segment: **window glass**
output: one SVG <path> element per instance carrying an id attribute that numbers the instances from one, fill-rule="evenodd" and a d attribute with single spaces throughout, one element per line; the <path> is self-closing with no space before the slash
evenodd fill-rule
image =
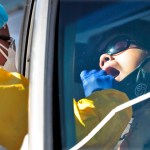
<path id="1" fill-rule="evenodd" d="M 144 70 L 143 68 L 149 62 L 149 58 L 142 66 L 139 70 L 141 62 L 149 55 L 149 44 L 144 40 L 144 44 L 141 42 L 143 37 L 137 38 L 141 34 L 145 34 L 144 37 L 146 40 L 149 37 L 145 35 L 149 32 L 144 27 L 150 27 L 149 25 L 150 17 L 149 19 L 150 11 L 149 13 L 150 3 L 148 2 L 144 2 L 136 1 L 138 2 L 108 1 L 107 2 L 101 1 L 77 1 L 61 1 L 59 8 L 58 45 L 58 62 L 59 68 L 58 72 L 59 76 L 59 91 L 60 105 L 61 119 L 62 135 L 63 148 L 70 148 L 78 142 L 76 138 L 76 123 L 73 111 L 73 98 L 77 101 L 86 97 L 80 76 L 80 73 L 84 70 L 90 71 L 94 69 L 100 71 L 101 69 L 105 70 L 106 74 L 111 76 L 114 83 L 115 79 L 116 87 L 107 86 L 104 88 L 104 82 L 100 89 L 98 80 L 98 88 L 93 90 L 92 92 L 110 89 L 116 89 L 127 94 L 127 95 L 130 100 L 148 92 L 149 90 L 149 82 L 148 78 L 149 74 L 149 69 Z M 146 116 L 146 114 L 142 117 L 141 113 L 145 111 L 144 107 L 148 107 L 148 103 L 146 102 L 134 106 L 131 121 L 137 114 L 141 115 L 140 119 L 135 119 L 133 126 Z M 112 64 L 106 68 L 104 64 L 109 61 L 117 58 L 121 59 L 121 63 L 125 63 L 127 70 L 126 74 L 123 74 L 122 65 L 117 67 L 118 64 Z M 139 125 L 140 130 L 136 131 L 138 136 L 142 131 L 142 142 L 140 146 L 144 146 L 148 144 L 147 140 L 145 138 L 143 130 L 143 126 Z M 130 49 L 130 56 L 139 58 L 135 63 L 129 62 L 130 57 L 128 55 L 124 55 L 128 49 Z M 135 136 L 137 136 L 133 127 L 131 137 L 129 135 L 129 139 Z M 108 52 L 108 56 L 100 60 L 100 56 Z M 132 54 L 133 49 L 138 53 L 139 55 Z M 89 77 L 86 82 L 94 82 Z M 99 77 L 99 74 L 94 75 L 94 79 Z M 130 32 L 131 28 L 132 28 L 136 31 Z M 136 37 L 130 36 L 127 34 L 132 34 Z M 118 124 L 116 120 L 116 129 Z M 147 120 L 146 126 L 149 124 Z M 110 139 L 113 139 L 114 134 Z M 135 138 L 135 141 L 140 140 Z M 141 53 L 143 54 L 141 59 Z M 132 76 L 132 72 L 135 72 Z M 143 109 L 139 109 L 141 106 Z M 119 83 L 119 89 L 118 86 L 118 81 Z"/>

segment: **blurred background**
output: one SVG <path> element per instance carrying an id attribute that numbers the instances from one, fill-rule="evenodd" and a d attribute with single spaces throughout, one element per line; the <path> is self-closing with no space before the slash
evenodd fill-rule
<path id="1" fill-rule="evenodd" d="M 16 47 L 18 51 L 19 40 L 20 32 L 22 23 L 23 15 L 24 10 L 25 0 L 0 0 L 0 2 L 6 9 L 9 15 L 9 19 L 8 23 L 10 34 L 15 40 L 16 42 Z"/>

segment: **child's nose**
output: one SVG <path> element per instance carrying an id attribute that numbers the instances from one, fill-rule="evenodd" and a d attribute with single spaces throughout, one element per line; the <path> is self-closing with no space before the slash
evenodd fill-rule
<path id="1" fill-rule="evenodd" d="M 105 63 L 108 61 L 112 60 L 113 58 L 111 55 L 107 54 L 103 54 L 100 56 L 100 60 L 99 65 L 102 70 L 103 68 Z"/>

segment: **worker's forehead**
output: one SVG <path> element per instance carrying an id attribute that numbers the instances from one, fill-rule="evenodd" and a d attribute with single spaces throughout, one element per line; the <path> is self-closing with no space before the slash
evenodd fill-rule
<path id="1" fill-rule="evenodd" d="M 7 25 L 6 25 L 0 29 L 0 35 L 4 35 L 9 36 L 9 30 Z"/>

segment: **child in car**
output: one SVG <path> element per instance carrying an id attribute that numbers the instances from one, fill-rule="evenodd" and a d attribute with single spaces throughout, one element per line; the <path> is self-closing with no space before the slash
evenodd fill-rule
<path id="1" fill-rule="evenodd" d="M 126 93 L 130 100 L 146 93 L 150 91 L 150 53 L 149 34 L 149 29 L 150 25 L 147 21 L 141 20 L 136 20 L 117 27 L 105 33 L 104 33 L 101 44 L 99 50 L 100 55 L 99 64 L 100 70 L 82 71 L 80 75 L 83 85 L 85 96 L 88 97 L 96 91 L 102 91 L 110 89 L 115 89 Z M 130 130 L 122 144 L 120 149 L 128 149 L 126 148 L 132 149 L 139 148 L 144 149 L 148 144 L 150 140 L 150 134 L 145 134 L 145 131 L 148 131 L 150 124 L 150 105 L 148 100 L 147 100 L 133 106 L 133 117 L 134 119 Z"/>

